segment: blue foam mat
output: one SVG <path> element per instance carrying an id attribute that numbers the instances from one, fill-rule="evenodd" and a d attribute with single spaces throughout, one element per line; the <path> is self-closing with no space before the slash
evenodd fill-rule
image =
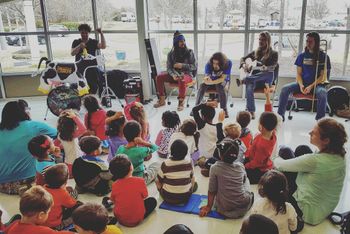
<path id="1" fill-rule="evenodd" d="M 180 205 L 174 205 L 167 203 L 164 200 L 159 207 L 159 208 L 172 211 L 184 213 L 199 214 L 200 212 L 200 207 L 201 207 L 207 204 L 207 197 L 206 195 L 192 194 L 189 200 L 186 204 Z M 208 213 L 207 217 L 210 217 L 218 219 L 225 219 L 225 217 L 221 215 L 214 210 L 212 210 L 212 211 Z"/>

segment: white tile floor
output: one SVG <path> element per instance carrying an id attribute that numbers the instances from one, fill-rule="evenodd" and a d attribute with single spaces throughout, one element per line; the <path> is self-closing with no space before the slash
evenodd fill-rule
<path id="1" fill-rule="evenodd" d="M 235 234 L 239 233 L 242 220 L 220 220 L 209 218 L 200 218 L 194 215 L 171 212 L 157 208 L 144 222 L 137 227 L 131 228 L 121 227 L 122 231 L 127 234 L 139 234 L 162 233 L 171 226 L 178 223 L 183 223 L 192 229 L 194 233 L 209 234 Z M 309 142 L 308 132 L 316 122 L 314 121 L 315 114 L 307 112 L 294 113 L 294 120 L 286 120 L 278 134 L 278 140 L 279 144 L 285 144 L 294 147 L 300 144 L 304 144 Z M 176 110 L 177 101 L 173 98 L 172 105 L 155 109 L 150 104 L 145 106 L 151 129 L 151 140 L 155 140 L 156 135 L 160 128 L 160 121 L 162 113 L 166 110 Z M 19 197 L 0 194 L 0 207 L 4 212 L 3 221 L 7 221 L 9 217 L 18 212 Z M 24 98 L 29 102 L 31 109 L 32 119 L 43 121 L 44 115 L 46 108 L 46 98 L 42 97 L 37 97 L 33 98 Z M 306 234 L 334 234 L 339 233 L 339 229 L 331 224 L 329 221 L 325 221 L 319 225 L 315 226 L 306 225 L 304 229 L 301 233 Z M 348 172 L 346 179 L 340 201 L 336 210 L 342 212 L 350 209 L 350 202 L 349 198 L 350 192 L 350 175 Z M 199 186 L 197 194 L 206 194 L 208 186 L 208 178 L 204 178 L 200 172 L 196 166 L 195 173 Z M 224 121 L 235 121 L 236 112 L 244 109 L 245 102 L 239 99 L 234 100 L 234 107 L 229 109 L 230 118 Z M 96 202 L 100 203 L 102 198 L 87 194 L 81 194 L 78 199 L 84 202 Z M 150 196 L 156 197 L 160 205 L 162 200 L 159 195 L 153 182 L 148 188 Z M 49 113 L 47 121 L 49 124 L 56 125 L 57 117 Z M 190 108 L 186 108 L 185 110 L 179 113 L 182 120 L 189 117 Z M 263 110 L 263 101 L 257 100 L 257 117 Z M 257 119 L 252 121 L 249 127 L 253 132 L 257 133 Z M 350 134 L 350 122 L 345 124 L 344 119 L 336 118 L 346 126 L 347 133 Z M 113 109 L 119 110 L 122 108 L 113 100 Z M 2 100 L 0 102 L 0 113 L 6 102 Z M 252 186 L 252 190 L 258 197 L 256 186 Z M 155 154 L 151 161 L 160 160 Z M 349 160 L 347 160 L 347 172 L 350 171 Z M 347 143 L 346 148 L 350 149 L 350 143 Z M 72 179 L 68 184 L 75 185 Z"/>

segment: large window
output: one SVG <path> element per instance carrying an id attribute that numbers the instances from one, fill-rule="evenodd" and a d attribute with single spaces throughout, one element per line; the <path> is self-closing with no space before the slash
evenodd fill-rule
<path id="1" fill-rule="evenodd" d="M 101 26 L 105 30 L 137 30 L 136 17 L 136 12 L 135 1 L 121 0 L 113 0 L 109 1 L 103 0 L 96 0 L 97 15 L 100 28 Z"/>
<path id="2" fill-rule="evenodd" d="M 162 30 L 160 29 L 174 30 L 178 29 L 179 30 L 193 30 L 193 1 L 189 0 L 148 0 L 149 26 L 150 30 Z"/>
<path id="3" fill-rule="evenodd" d="M 244 30 L 245 26 L 245 11 L 246 5 L 244 0 L 231 1 L 217 0 L 207 1 L 199 2 L 198 7 L 198 28 L 205 30 Z"/>
<path id="4" fill-rule="evenodd" d="M 295 76 L 295 69 L 294 62 L 297 55 L 304 50 L 305 36 L 310 31 L 321 31 L 321 36 L 328 41 L 328 51 L 332 64 L 331 78 L 350 78 L 350 56 L 349 52 L 350 36 L 350 4 L 348 0 L 199 0 L 146 0 L 145 13 L 148 17 L 145 24 L 149 36 L 156 39 L 162 68 L 165 68 L 166 56 L 172 46 L 173 31 L 179 30 L 185 34 L 187 46 L 195 50 L 199 66 L 198 72 L 202 74 L 205 64 L 212 54 L 218 51 L 225 53 L 234 63 L 233 73 L 239 73 L 235 65 L 243 55 L 257 48 L 259 32 L 266 30 L 271 32 L 272 40 L 272 47 L 279 52 L 280 76 Z M 4 72 L 30 72 L 35 69 L 38 59 L 42 56 L 49 56 L 56 60 L 69 61 L 75 61 L 70 54 L 71 45 L 73 40 L 80 37 L 77 30 L 78 24 L 87 23 L 94 29 L 95 25 L 102 28 L 105 34 L 107 46 L 102 52 L 106 57 L 107 61 L 106 65 L 108 69 L 140 70 L 139 43 L 145 43 L 138 40 L 138 26 L 136 10 L 141 2 L 136 0 L 12 0 L 0 2 L 0 61 Z M 43 32 L 44 24 L 40 5 L 41 1 L 47 14 L 48 33 Z M 89 36 L 95 38 L 94 30 Z"/>
<path id="5" fill-rule="evenodd" d="M 250 28 L 253 29 L 269 30 L 272 29 L 300 29 L 301 21 L 301 17 L 302 1 L 284 0 L 252 0 L 251 10 L 250 23 Z"/>
<path id="6" fill-rule="evenodd" d="M 233 62 L 232 73 L 238 73 L 239 62 L 240 58 L 244 55 L 244 35 L 242 34 L 199 34 L 198 41 L 199 39 L 198 48 L 198 65 L 199 73 L 204 73 L 204 69 L 206 64 L 209 60 L 212 55 L 216 52 L 221 51 Z M 222 43 L 219 42 L 222 41 Z M 221 50 L 220 48 L 221 45 Z"/>

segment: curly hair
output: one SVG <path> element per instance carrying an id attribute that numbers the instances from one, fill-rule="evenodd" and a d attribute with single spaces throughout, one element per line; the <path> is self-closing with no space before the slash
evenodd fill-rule
<path id="1" fill-rule="evenodd" d="M 58 120 L 58 124 L 57 128 L 59 137 L 63 140 L 66 141 L 72 141 L 73 139 L 73 134 L 77 127 L 77 126 L 73 119 L 66 116 L 60 116 Z"/>
<path id="2" fill-rule="evenodd" d="M 86 31 L 90 33 L 91 31 L 91 27 L 87 24 L 80 24 L 78 27 L 78 31 L 81 32 L 82 31 Z"/>
<path id="3" fill-rule="evenodd" d="M 126 122 L 126 121 L 125 117 L 121 117 L 121 118 L 114 120 L 107 124 L 106 129 L 106 130 L 105 134 L 110 137 L 117 136 L 121 133 L 122 133 L 123 128 Z M 109 117 L 113 116 L 116 112 L 115 111 L 109 110 L 106 115 Z"/>
<path id="4" fill-rule="evenodd" d="M 317 125 L 319 129 L 321 139 L 329 139 L 329 142 L 325 148 L 320 151 L 322 152 L 339 155 L 343 157 L 344 157 L 346 153 L 346 151 L 344 147 L 344 145 L 347 141 L 347 134 L 343 125 L 335 120 L 330 118 L 325 118 L 319 121 L 318 121 Z"/>
<path id="5" fill-rule="evenodd" d="M 226 70 L 228 68 L 228 64 L 229 65 L 227 56 L 223 53 L 221 52 L 218 52 L 214 53 L 211 57 L 209 61 L 210 65 L 213 66 L 213 60 L 217 60 L 219 62 L 219 66 L 221 70 Z"/>
<path id="6" fill-rule="evenodd" d="M 164 111 L 162 115 L 162 119 L 164 127 L 169 128 L 176 128 L 180 123 L 180 119 L 178 113 L 174 111 Z"/>

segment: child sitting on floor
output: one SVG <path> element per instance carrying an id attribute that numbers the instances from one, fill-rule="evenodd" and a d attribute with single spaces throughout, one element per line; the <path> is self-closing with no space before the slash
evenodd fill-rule
<path id="1" fill-rule="evenodd" d="M 186 157 L 188 150 L 186 143 L 182 140 L 175 140 L 171 146 L 171 157 L 163 162 L 158 173 L 156 184 L 161 196 L 167 203 L 174 204 L 185 204 L 188 200 L 193 192 L 197 189 L 198 186 L 195 182 L 194 172 L 190 157 Z"/>
<path id="2" fill-rule="evenodd" d="M 273 112 L 263 112 L 260 117 L 259 122 L 259 126 L 258 128 L 260 132 L 258 135 L 256 135 L 250 148 L 246 158 L 247 163 L 245 165 L 246 171 L 251 184 L 257 184 L 262 175 L 267 171 L 273 168 L 273 164 L 271 158 L 273 152 L 276 145 L 277 138 L 275 130 L 277 126 L 278 122 L 277 117 Z"/>
<path id="3" fill-rule="evenodd" d="M 81 156 L 82 154 L 79 147 L 78 140 L 79 137 L 86 132 L 86 128 L 78 116 L 71 110 L 66 111 L 62 112 L 58 120 L 58 124 L 57 128 L 58 132 L 58 138 L 60 142 L 63 147 L 64 153 L 64 161 L 68 166 L 71 174 L 71 167 L 75 159 Z"/>
<path id="4" fill-rule="evenodd" d="M 226 124 L 223 132 L 222 125 L 226 114 L 224 110 L 222 110 L 219 114 L 217 126 L 217 136 L 218 140 L 217 143 L 219 143 L 226 138 L 234 140 L 239 144 L 239 153 L 237 159 L 237 161 L 243 163 L 244 161 L 244 154 L 246 150 L 246 148 L 242 142 L 239 139 L 240 134 L 241 130 L 241 126 L 237 123 L 232 123 Z M 202 168 L 201 173 L 203 176 L 208 177 L 210 168 L 216 161 L 220 160 L 219 152 L 217 147 L 214 152 L 213 157 L 210 158 L 203 163 L 203 161 L 198 162 L 198 165 Z"/>
<path id="5" fill-rule="evenodd" d="M 47 219 L 48 219 L 48 215 L 53 204 L 53 200 L 52 195 L 40 186 L 34 186 L 28 190 L 21 196 L 19 208 L 22 215 L 21 219 L 14 222 L 9 226 L 5 228 L 5 233 L 10 234 L 22 234 L 26 233 L 45 234 L 73 234 L 72 232 L 66 231 L 62 231 L 58 232 L 44 225 Z"/>
<path id="6" fill-rule="evenodd" d="M 270 219 L 262 215 L 257 214 L 253 214 L 244 220 L 241 227 L 240 234 L 279 234 L 278 228 L 276 224 Z"/>
<path id="7" fill-rule="evenodd" d="M 78 207 L 81 203 L 76 200 L 77 196 L 77 193 L 72 191 L 72 187 L 66 187 L 69 175 L 68 168 L 66 164 L 60 163 L 59 164 L 52 166 L 48 168 L 44 175 L 45 180 L 46 184 L 44 186 L 45 190 L 49 192 L 52 196 L 54 202 L 48 214 L 48 218 L 44 225 L 52 228 L 56 230 L 62 230 L 72 224 L 71 215 L 74 209 Z"/>
<path id="8" fill-rule="evenodd" d="M 112 191 L 110 199 L 114 204 L 114 214 L 120 224 L 130 227 L 136 226 L 146 218 L 155 208 L 157 204 L 156 199 L 152 197 L 148 197 L 148 193 L 145 181 L 141 178 L 133 176 L 133 165 L 130 161 L 126 155 L 117 155 L 110 163 L 110 170 L 113 175 L 116 179 L 112 186 Z"/>
<path id="9" fill-rule="evenodd" d="M 98 204 L 87 203 L 82 205 L 75 210 L 72 215 L 74 226 L 76 230 L 79 234 L 122 234 L 122 232 L 117 226 L 113 225 L 108 225 L 109 219 L 108 212 L 103 206 Z"/>
<path id="10" fill-rule="evenodd" d="M 239 145 L 236 140 L 226 138 L 218 144 L 217 143 L 218 152 L 221 159 L 214 164 L 210 169 L 208 195 L 208 201 L 207 205 L 200 208 L 200 216 L 202 217 L 207 215 L 213 207 L 215 200 L 216 211 L 220 214 L 228 218 L 239 218 L 244 216 L 252 206 L 254 198 L 254 194 L 250 190 L 250 185 L 243 164 L 236 161 L 239 151 Z"/>
<path id="11" fill-rule="evenodd" d="M 170 152 L 170 147 L 174 141 L 179 139 L 184 141 L 187 145 L 188 149 L 188 154 L 191 158 L 194 164 L 196 163 L 199 157 L 198 145 L 199 137 L 199 133 L 197 130 L 197 126 L 196 122 L 192 119 L 188 119 L 184 120 L 178 131 L 172 134 L 168 146 L 169 147 L 168 152 Z"/>
<path id="12" fill-rule="evenodd" d="M 106 125 L 106 135 L 108 136 L 108 140 L 109 150 L 107 161 L 109 162 L 114 158 L 119 147 L 128 143 L 124 136 L 123 131 L 124 126 L 126 122 L 125 116 L 124 116 L 123 112 L 119 112 L 111 111 L 111 110 L 107 112 Z"/>
<path id="13" fill-rule="evenodd" d="M 106 194 L 111 191 L 112 178 L 112 174 L 109 172 L 107 163 L 100 158 L 102 151 L 101 146 L 101 142 L 99 138 L 95 136 L 85 136 L 80 139 L 79 144 L 81 149 L 85 154 L 85 155 L 76 159 L 73 164 L 72 170 L 74 179 L 76 183 L 76 189 L 80 192 L 88 191 L 97 195 L 101 196 Z"/>
<path id="14" fill-rule="evenodd" d="M 287 202 L 288 198 L 288 191 L 287 180 L 283 173 L 275 170 L 270 170 L 264 174 L 261 178 L 259 182 L 258 189 L 259 195 L 263 198 L 256 201 L 252 208 L 252 213 L 264 215 L 274 221 L 278 227 L 280 234 L 289 234 L 295 231 L 301 231 L 301 228 L 297 229 L 298 223 L 297 214 L 294 208 L 291 204 Z M 301 223 L 298 227 L 302 227 Z"/>
<path id="15" fill-rule="evenodd" d="M 159 163 L 155 162 L 147 167 L 145 167 L 144 163 L 144 159 L 157 150 L 158 148 L 156 145 L 149 142 L 144 141 L 141 137 L 141 126 L 138 122 L 134 121 L 129 121 L 125 126 L 123 130 L 124 135 L 129 144 L 127 144 L 119 147 L 117 154 L 126 154 L 132 163 L 134 168 L 133 176 L 141 177 L 145 179 L 146 184 L 150 184 L 156 177 L 159 167 Z"/>
<path id="16" fill-rule="evenodd" d="M 166 128 L 161 130 L 160 130 L 158 134 L 156 139 L 155 144 L 159 147 L 157 152 L 160 158 L 167 158 L 168 154 L 169 142 L 172 135 L 176 130 L 180 123 L 180 119 L 178 114 L 174 111 L 165 111 L 162 115 L 162 126 Z"/>
<path id="17" fill-rule="evenodd" d="M 147 119 L 144 107 L 140 102 L 133 102 L 129 104 L 124 108 L 125 117 L 126 115 L 127 120 L 134 120 L 138 122 L 141 126 L 141 138 L 146 141 L 150 141 L 149 123 Z"/>
<path id="18" fill-rule="evenodd" d="M 248 126 L 251 120 L 251 115 L 249 111 L 240 111 L 237 115 L 236 119 L 237 123 L 239 123 L 241 127 L 241 133 L 239 137 L 240 139 L 244 144 L 246 148 L 245 156 L 247 156 L 247 154 L 249 150 L 253 140 L 253 136 Z"/>
<path id="19" fill-rule="evenodd" d="M 84 119 L 84 123 L 89 133 L 96 136 L 102 141 L 106 140 L 108 138 L 105 134 L 105 127 L 106 111 L 100 106 L 98 101 L 96 97 L 93 95 L 85 95 L 83 99 L 83 104 L 87 112 L 85 115 Z"/>
<path id="20" fill-rule="evenodd" d="M 40 135 L 31 139 L 28 143 L 28 149 L 35 159 L 36 175 L 35 181 L 36 185 L 44 185 L 45 183 L 43 174 L 47 168 L 51 166 L 56 164 L 56 162 L 62 162 L 61 152 L 59 148 L 54 146 L 54 144 L 51 138 L 45 135 Z"/>
<path id="21" fill-rule="evenodd" d="M 194 119 L 195 119 L 200 135 L 199 140 L 198 147 L 200 150 L 200 155 L 205 157 L 207 159 L 213 156 L 214 151 L 216 147 L 217 137 L 217 133 L 216 124 L 213 124 L 213 119 L 215 116 L 215 108 L 213 103 L 212 102 L 208 102 L 204 104 L 200 104 L 192 109 Z M 199 112 L 201 112 L 201 116 L 200 117 Z"/>

